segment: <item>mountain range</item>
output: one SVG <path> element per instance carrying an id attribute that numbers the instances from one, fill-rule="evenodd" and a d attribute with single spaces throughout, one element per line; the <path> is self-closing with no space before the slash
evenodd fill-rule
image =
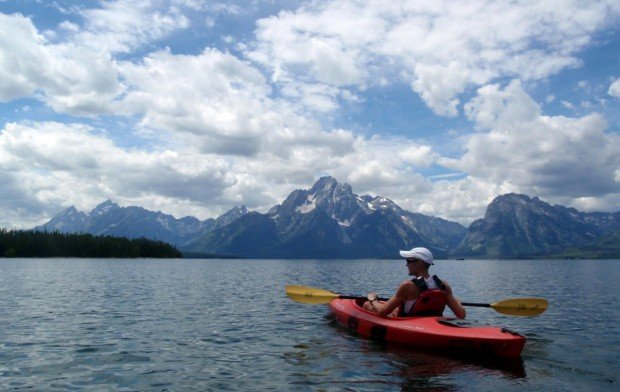
<path id="1" fill-rule="evenodd" d="M 164 241 L 182 249 L 187 244 L 211 231 L 229 224 L 248 212 L 245 206 L 236 207 L 215 219 L 199 220 L 193 217 L 175 218 L 171 215 L 147 210 L 137 206 L 123 207 L 107 199 L 87 214 L 79 211 L 73 206 L 64 210 L 45 224 L 33 229 L 39 231 L 57 231 L 65 233 L 89 233 L 95 235 L 106 235 L 119 237 L 136 238 L 142 237 Z"/>
<path id="2" fill-rule="evenodd" d="M 580 212 L 575 209 L 557 205 L 550 205 L 536 197 L 532 198 L 525 195 L 513 194 L 497 196 L 487 208 L 484 218 L 472 222 L 463 241 L 452 253 L 464 256 L 474 256 L 500 258 L 505 257 L 586 257 L 590 258 L 613 257 L 620 257 L 620 212 L 610 213 L 595 212 L 589 213 Z"/>
<path id="3" fill-rule="evenodd" d="M 333 177 L 323 177 L 317 181 L 310 190 L 295 190 L 279 205 L 274 206 L 266 214 L 250 213 L 241 217 L 229 225 L 214 230 L 190 244 L 188 251 L 208 251 L 220 254 L 239 254 L 245 257 L 268 258 L 390 258 L 400 249 L 409 249 L 418 244 L 424 244 L 439 256 L 447 256 L 449 251 L 460 243 L 466 232 L 466 228 L 458 223 L 406 211 L 387 198 L 355 195 L 348 184 L 339 184 Z"/>
<path id="4" fill-rule="evenodd" d="M 458 223 L 405 210 L 389 199 L 381 196 L 355 195 L 348 184 L 340 184 L 332 177 L 321 177 L 310 189 L 293 191 L 282 203 L 271 208 L 267 213 L 249 212 L 244 206 L 236 207 L 217 218 L 201 221 L 193 217 L 176 218 L 161 212 L 153 212 L 140 207 L 121 207 L 109 200 L 101 204 L 87 214 L 70 207 L 34 230 L 69 232 L 84 232 L 99 235 L 125 236 L 131 238 L 144 237 L 169 242 L 189 255 L 220 255 L 250 258 L 392 258 L 398 255 L 398 250 L 421 246 L 430 248 L 437 258 L 455 257 L 504 258 L 539 257 L 620 257 L 620 213 L 584 213 L 564 206 L 550 205 L 535 197 L 513 194 L 500 195 L 488 205 L 484 218 L 475 221 L 467 228 Z"/>

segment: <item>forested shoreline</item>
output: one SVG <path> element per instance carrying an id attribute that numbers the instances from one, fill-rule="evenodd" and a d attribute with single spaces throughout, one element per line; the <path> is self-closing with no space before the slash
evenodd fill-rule
<path id="1" fill-rule="evenodd" d="M 12 230 L 0 229 L 0 257 L 69 257 L 92 258 L 182 258 L 181 252 L 173 246 L 164 242 L 144 238 L 130 239 L 122 237 L 102 236 L 95 236 L 91 234 L 69 234 L 57 232 L 45 232 L 29 230 Z"/>

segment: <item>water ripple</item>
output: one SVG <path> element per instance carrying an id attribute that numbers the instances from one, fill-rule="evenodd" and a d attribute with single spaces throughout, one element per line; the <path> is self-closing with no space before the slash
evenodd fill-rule
<path id="1" fill-rule="evenodd" d="M 425 354 L 364 340 L 338 327 L 327 314 L 326 306 L 306 306 L 290 301 L 283 293 L 284 284 L 297 283 L 352 293 L 364 293 L 372 289 L 389 295 L 406 276 L 401 261 L 345 260 L 139 260 L 20 259 L 0 261 L 0 373 L 3 389 L 60 391 L 75 390 L 155 391 L 170 390 L 336 390 L 506 390 L 604 390 L 618 384 L 620 346 L 617 309 L 612 306 L 599 306 L 600 298 L 614 298 L 620 289 L 616 285 L 594 286 L 575 294 L 575 275 L 588 282 L 615 281 L 620 277 L 620 262 L 498 261 L 489 260 L 437 261 L 434 272 L 451 282 L 457 296 L 471 302 L 490 302 L 510 297 L 533 296 L 549 298 L 551 308 L 539 318 L 519 318 L 503 316 L 488 309 L 469 309 L 468 317 L 479 322 L 504 326 L 526 334 L 528 341 L 519 364 L 505 364 L 474 362 Z"/>

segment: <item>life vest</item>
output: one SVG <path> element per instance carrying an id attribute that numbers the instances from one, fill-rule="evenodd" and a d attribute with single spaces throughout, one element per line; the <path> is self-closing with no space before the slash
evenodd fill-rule
<path id="1" fill-rule="evenodd" d="M 412 282 L 419 288 L 420 293 L 410 311 L 405 315 L 410 316 L 442 316 L 444 310 L 447 303 L 447 293 L 445 290 L 445 284 L 434 274 L 433 279 L 439 288 L 429 288 L 423 277 L 412 279 Z"/>

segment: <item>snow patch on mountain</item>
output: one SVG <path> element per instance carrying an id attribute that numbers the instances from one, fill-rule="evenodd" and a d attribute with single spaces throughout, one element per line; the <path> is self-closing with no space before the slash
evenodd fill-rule
<path id="1" fill-rule="evenodd" d="M 332 219 L 336 220 L 336 221 L 340 226 L 349 227 L 351 226 L 351 221 L 350 219 L 344 220 L 342 221 L 337 218 L 334 214 L 331 215 Z"/>
<path id="2" fill-rule="evenodd" d="M 163 216 L 162 215 L 158 215 L 156 219 L 157 222 L 164 228 L 168 230 L 172 229 L 171 228 L 170 225 L 170 221 Z"/>
<path id="3" fill-rule="evenodd" d="M 307 196 L 306 201 L 301 205 L 296 208 L 295 211 L 300 213 L 305 214 L 310 212 L 316 208 L 316 199 L 314 194 L 312 194 Z"/>

